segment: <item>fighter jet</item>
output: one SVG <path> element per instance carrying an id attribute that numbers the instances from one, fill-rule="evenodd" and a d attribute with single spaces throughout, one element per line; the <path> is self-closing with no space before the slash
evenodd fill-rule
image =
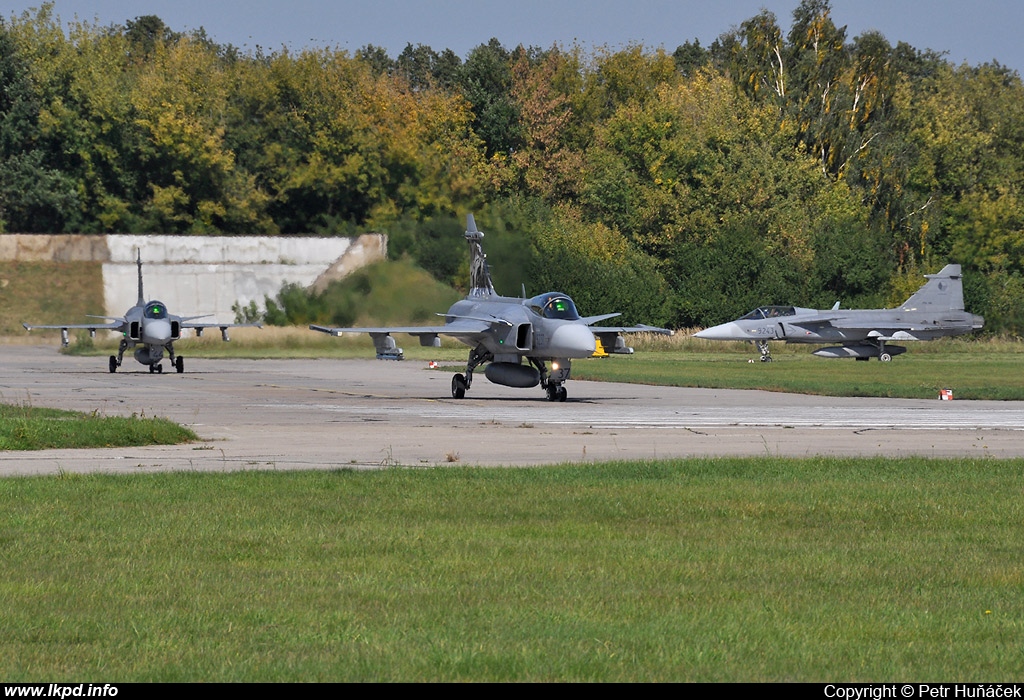
<path id="1" fill-rule="evenodd" d="M 482 245 L 484 234 L 477 229 L 474 217 L 469 214 L 465 235 L 470 251 L 470 289 L 468 297 L 453 304 L 445 315 L 445 325 L 380 328 L 331 328 L 311 324 L 310 329 L 338 336 L 347 333 L 366 333 L 372 336 L 378 359 L 402 359 L 404 350 L 397 347 L 391 333 L 405 333 L 418 337 L 422 346 L 440 347 L 440 335 L 453 337 L 471 348 L 465 372 L 454 374 L 451 384 L 451 397 L 462 400 L 471 386 L 475 369 L 486 363 L 484 374 L 492 383 L 513 387 L 531 388 L 540 384 L 550 401 L 566 402 L 567 392 L 563 384 L 569 379 L 572 359 L 589 357 L 595 353 L 597 336 L 607 352 L 630 355 L 634 350 L 627 346 L 620 334 L 641 332 L 671 334 L 669 330 L 643 325 L 628 327 L 597 327 L 592 324 L 621 315 L 616 313 L 585 317 L 580 316 L 572 299 L 562 292 L 548 292 L 529 299 L 499 296 L 494 289 Z"/>
<path id="2" fill-rule="evenodd" d="M 261 325 L 253 324 L 193 323 L 195 319 L 203 318 L 208 315 L 182 317 L 170 314 L 162 302 L 154 300 L 146 302 L 144 294 L 141 255 L 140 250 L 137 254 L 138 278 L 138 301 L 121 318 L 102 316 L 87 316 L 91 318 L 106 319 L 110 323 L 45 325 L 22 323 L 26 330 L 41 329 L 61 329 L 62 346 L 69 346 L 68 329 L 87 329 L 94 338 L 97 330 L 109 330 L 122 333 L 117 356 L 109 356 L 109 372 L 114 373 L 121 366 L 124 352 L 135 347 L 134 357 L 140 363 L 149 367 L 150 373 L 162 373 L 162 360 L 166 349 L 172 367 L 179 373 L 184 372 L 184 358 L 174 353 L 173 342 L 179 339 L 182 329 L 194 329 L 197 336 L 201 336 L 204 329 L 218 327 L 225 342 L 229 340 L 227 329 L 232 327 Z"/>
<path id="3" fill-rule="evenodd" d="M 854 358 L 863 362 L 875 356 L 883 363 L 906 351 L 905 347 L 886 344 L 892 341 L 930 340 L 977 331 L 983 327 L 983 317 L 965 312 L 964 307 L 960 265 L 950 264 L 945 266 L 939 273 L 925 276 L 929 281 L 898 308 L 863 310 L 840 310 L 838 301 L 830 310 L 818 310 L 789 306 L 763 306 L 736 320 L 706 329 L 695 334 L 697 338 L 716 340 L 744 340 L 756 343 L 763 362 L 771 362 L 768 340 L 780 340 L 788 343 L 841 344 L 816 350 L 813 355 L 832 358 Z"/>

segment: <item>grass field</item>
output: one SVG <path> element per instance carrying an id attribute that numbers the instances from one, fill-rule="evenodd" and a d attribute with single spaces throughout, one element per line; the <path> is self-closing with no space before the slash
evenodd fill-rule
<path id="1" fill-rule="evenodd" d="M 818 358 L 805 353 L 775 354 L 775 361 L 768 363 L 750 363 L 736 354 L 651 353 L 573 363 L 574 379 L 633 382 L 662 385 L 715 388 L 753 389 L 834 396 L 867 396 L 901 398 L 937 398 L 940 390 L 951 389 L 957 399 L 1024 400 L 1024 356 L 1015 354 L 926 353 L 900 356 L 889 363 L 848 361 Z"/>
<path id="2" fill-rule="evenodd" d="M 44 477 L 0 480 L 0 611 L 0 676 L 6 681 L 772 681 L 1015 680 L 1024 666 L 1024 560 L 1019 541 L 1024 460 L 784 459 L 768 458 L 552 466 L 539 469 L 389 469 L 374 471 Z M 778 347 L 773 364 L 749 363 L 750 346 L 640 337 L 635 355 L 574 362 L 574 377 L 682 385 L 935 398 L 939 388 L 953 388 L 957 398 L 1024 398 L 1024 355 L 1014 341 L 917 343 L 890 364 L 832 361 L 809 356 L 810 348 Z M 373 357 L 367 337 L 335 338 L 301 329 L 238 329 L 227 344 L 215 333 L 177 345 L 185 357 Z M 411 361 L 465 362 L 465 347 L 420 348 L 414 339 L 399 339 Z M 108 355 L 110 340 L 80 338 L 72 351 Z"/>
<path id="3" fill-rule="evenodd" d="M 541 469 L 398 469 L 334 472 L 70 476 L 0 480 L 0 553 L 5 564 L 0 586 L 0 676 L 6 681 L 767 681 L 1017 680 L 1024 665 L 1024 569 L 1020 541 L 1024 462 L 994 460 L 698 459 L 674 462 L 555 466 Z"/>
<path id="4" fill-rule="evenodd" d="M 0 404 L 0 451 L 15 450 L 32 450 L 58 448 L 77 448 L 175 444 L 197 440 L 197 436 L 190 430 L 164 419 L 140 416 L 120 417 L 27 406 Z"/>

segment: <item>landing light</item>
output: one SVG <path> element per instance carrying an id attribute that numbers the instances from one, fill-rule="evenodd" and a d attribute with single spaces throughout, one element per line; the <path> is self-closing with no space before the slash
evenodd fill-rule
<path id="1" fill-rule="evenodd" d="M 557 370 L 559 369 L 559 365 L 558 362 L 554 361 L 552 363 L 552 368 L 553 370 Z"/>

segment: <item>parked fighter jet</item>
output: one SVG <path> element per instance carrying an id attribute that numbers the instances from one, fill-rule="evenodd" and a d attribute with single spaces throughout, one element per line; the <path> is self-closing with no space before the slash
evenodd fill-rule
<path id="1" fill-rule="evenodd" d="M 224 342 L 229 340 L 227 329 L 231 327 L 261 325 L 252 324 L 193 323 L 193 319 L 204 318 L 206 315 L 186 317 L 171 315 L 163 303 L 155 300 L 147 302 L 144 298 L 141 253 L 139 251 L 137 260 L 138 272 L 138 301 L 122 317 L 90 316 L 90 318 L 107 319 L 110 323 L 41 325 L 23 323 L 24 327 L 30 331 L 36 328 L 61 330 L 62 344 L 65 348 L 69 344 L 68 329 L 87 329 L 93 338 L 97 330 L 109 330 L 122 333 L 117 356 L 109 356 L 109 370 L 112 374 L 121 366 L 124 352 L 135 346 L 134 357 L 138 362 L 149 367 L 150 372 L 162 373 L 161 361 L 166 349 L 171 364 L 179 374 L 185 370 L 183 357 L 174 355 L 173 341 L 179 340 L 181 329 L 194 329 L 197 336 L 201 336 L 204 329 L 216 327 L 220 329 Z"/>
<path id="2" fill-rule="evenodd" d="M 745 340 L 757 343 L 762 362 L 771 362 L 768 340 L 780 340 L 790 343 L 841 343 L 836 346 L 819 349 L 812 354 L 824 357 L 840 358 L 851 357 L 864 362 L 873 356 L 884 362 L 906 351 L 905 347 L 886 344 L 890 341 L 928 340 L 967 333 L 982 329 L 984 318 L 964 311 L 960 265 L 946 265 L 938 274 L 924 275 L 929 281 L 899 307 L 891 309 L 857 310 L 840 310 L 838 302 L 831 310 L 818 310 L 788 306 L 766 306 L 758 308 L 739 319 L 698 332 L 695 337 L 714 340 Z"/>
<path id="3" fill-rule="evenodd" d="M 477 229 L 474 218 L 471 213 L 467 218 L 466 238 L 470 249 L 470 292 L 466 299 L 456 302 L 448 311 L 443 326 L 376 328 L 333 328 L 311 325 L 310 329 L 338 336 L 344 333 L 367 333 L 372 337 L 379 359 L 401 359 L 404 351 L 396 345 L 391 333 L 405 333 L 418 337 L 422 346 L 440 347 L 439 335 L 450 336 L 471 347 L 465 373 L 454 374 L 451 385 L 452 398 L 462 399 L 472 384 L 474 369 L 487 362 L 484 374 L 491 382 L 511 387 L 530 388 L 540 384 L 550 401 L 566 401 L 567 392 L 563 385 L 569 378 L 572 359 L 590 357 L 596 349 L 595 336 L 600 339 L 605 351 L 630 355 L 634 350 L 626 346 L 620 333 L 645 332 L 671 334 L 669 330 L 642 325 L 631 327 L 596 327 L 592 324 L 621 315 L 616 313 L 587 317 L 580 316 L 572 299 L 561 292 L 549 292 L 529 299 L 500 296 L 495 292 L 481 244 L 484 234 Z"/>

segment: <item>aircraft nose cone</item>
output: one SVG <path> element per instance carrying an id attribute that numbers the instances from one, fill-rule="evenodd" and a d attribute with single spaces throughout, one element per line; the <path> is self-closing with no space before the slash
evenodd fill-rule
<path id="1" fill-rule="evenodd" d="M 143 325 L 143 341 L 150 344 L 163 344 L 170 340 L 171 336 L 171 326 L 168 321 L 160 319 L 146 321 Z"/>
<path id="2" fill-rule="evenodd" d="M 585 325 L 569 323 L 559 326 L 552 334 L 548 349 L 553 357 L 573 358 L 590 357 L 596 350 L 595 336 Z"/>
<path id="3" fill-rule="evenodd" d="M 747 340 L 751 337 L 735 322 L 728 322 L 704 330 L 694 334 L 694 337 L 703 339 L 716 340 Z"/>

